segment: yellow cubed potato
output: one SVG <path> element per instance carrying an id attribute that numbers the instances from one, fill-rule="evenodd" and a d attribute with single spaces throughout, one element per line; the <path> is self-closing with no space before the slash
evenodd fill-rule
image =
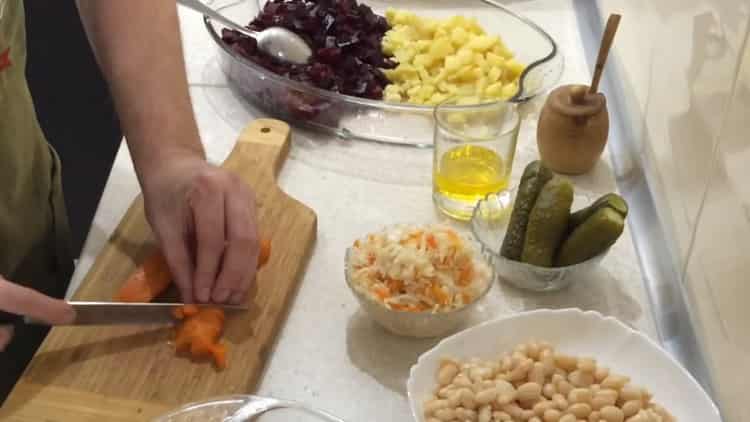
<path id="1" fill-rule="evenodd" d="M 488 63 L 492 65 L 492 66 L 501 67 L 505 66 L 505 61 L 506 61 L 503 57 L 492 52 L 487 52 L 485 55 L 485 59 Z"/>
<path id="2" fill-rule="evenodd" d="M 432 56 L 436 59 L 441 59 L 446 57 L 452 54 L 454 50 L 449 38 L 440 38 L 433 41 L 429 49 L 429 53 L 428 54 Z"/>
<path id="3" fill-rule="evenodd" d="M 514 78 L 518 77 L 522 73 L 525 68 L 525 66 L 514 59 L 511 59 L 506 62 L 506 68 L 510 74 Z"/>
<path id="4" fill-rule="evenodd" d="M 459 61 L 462 65 L 468 65 L 472 63 L 474 56 L 472 51 L 467 49 L 462 49 L 458 51 L 457 55 L 456 55 Z"/>
<path id="5" fill-rule="evenodd" d="M 422 52 L 428 52 L 431 47 L 432 42 L 429 40 L 419 39 L 421 40 L 416 41 L 415 44 L 417 51 Z"/>
<path id="6" fill-rule="evenodd" d="M 430 66 L 433 60 L 429 55 L 425 54 L 419 54 L 414 57 L 413 62 L 414 66 L 417 67 L 425 67 Z"/>
<path id="7" fill-rule="evenodd" d="M 456 100 L 456 104 L 461 105 L 471 105 L 478 104 L 480 103 L 480 99 L 476 96 L 465 96 L 467 97 L 463 97 Z"/>
<path id="8" fill-rule="evenodd" d="M 422 82 L 431 82 L 433 78 L 432 78 L 427 70 L 423 67 L 419 67 L 417 68 L 419 77 L 420 78 Z"/>
<path id="9" fill-rule="evenodd" d="M 449 95 L 442 93 L 435 93 L 430 97 L 429 102 L 430 104 L 435 105 L 440 103 L 448 99 Z"/>
<path id="10" fill-rule="evenodd" d="M 501 77 L 503 73 L 503 71 L 500 67 L 496 67 L 492 66 L 489 70 L 487 74 L 487 78 L 491 83 L 494 82 L 498 81 Z"/>
<path id="11" fill-rule="evenodd" d="M 504 83 L 500 82 L 496 82 L 487 86 L 484 92 L 486 96 L 488 96 L 496 98 L 500 98 L 503 92 Z"/>
<path id="12" fill-rule="evenodd" d="M 507 84 L 503 87 L 501 95 L 501 98 L 506 99 L 508 99 L 512 97 L 516 94 L 518 90 L 518 86 L 514 83 L 510 83 L 512 84 Z"/>
<path id="13" fill-rule="evenodd" d="M 473 38 L 467 43 L 467 47 L 475 51 L 484 52 L 492 48 L 495 43 L 495 38 L 484 35 L 480 35 Z"/>
<path id="14" fill-rule="evenodd" d="M 475 89 L 476 88 L 474 83 L 471 82 L 467 83 L 457 84 L 457 86 L 456 95 L 463 96 L 463 97 L 468 96 L 472 96 L 476 94 Z"/>
<path id="15" fill-rule="evenodd" d="M 435 87 L 433 85 L 429 84 L 423 84 L 421 87 L 418 95 L 423 99 L 427 99 L 431 97 L 435 91 Z"/>
<path id="16" fill-rule="evenodd" d="M 475 34 L 480 35 L 484 35 L 485 33 L 484 29 L 481 26 L 478 22 L 477 19 L 472 17 L 473 18 L 471 18 L 467 20 L 466 29 Z"/>
<path id="17" fill-rule="evenodd" d="M 461 27 L 455 27 L 451 29 L 451 41 L 454 46 L 459 47 L 465 45 L 468 41 L 469 35 L 465 29 Z"/>
<path id="18" fill-rule="evenodd" d="M 456 55 L 445 57 L 444 68 L 448 74 L 452 74 L 460 69 L 462 64 L 458 56 Z"/>
<path id="19" fill-rule="evenodd" d="M 483 95 L 487 86 L 487 80 L 484 76 L 477 78 L 476 84 L 475 91 L 477 95 Z"/>
<path id="20" fill-rule="evenodd" d="M 438 85 L 438 89 L 442 92 L 444 93 L 453 94 L 457 92 L 458 90 L 457 85 L 452 83 L 446 82 L 440 82 Z"/>
<path id="21" fill-rule="evenodd" d="M 398 63 L 407 63 L 411 62 L 416 55 L 417 51 L 411 48 L 403 48 L 396 50 L 393 54 L 394 58 L 396 59 Z"/>

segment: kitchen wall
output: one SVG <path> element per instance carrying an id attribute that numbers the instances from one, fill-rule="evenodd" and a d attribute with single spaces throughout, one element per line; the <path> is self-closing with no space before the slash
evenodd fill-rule
<path id="1" fill-rule="evenodd" d="M 727 421 L 750 421 L 750 410 L 744 393 L 750 389 L 750 299 L 750 130 L 750 46 L 747 41 L 750 24 L 750 2 L 733 0 L 599 0 L 600 11 L 605 19 L 608 13 L 621 13 L 623 18 L 617 38 L 615 51 L 617 75 L 625 91 L 626 125 L 632 133 L 637 152 L 633 158 L 645 165 L 657 208 L 666 230 L 698 337 L 712 375 L 712 386 Z"/>

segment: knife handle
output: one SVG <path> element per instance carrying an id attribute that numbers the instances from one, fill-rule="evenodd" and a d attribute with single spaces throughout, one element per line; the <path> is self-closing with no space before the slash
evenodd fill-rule
<path id="1" fill-rule="evenodd" d="M 16 325 L 20 324 L 24 322 L 23 316 L 18 315 L 1 311 L 0 312 L 0 325 L 6 325 L 10 324 L 12 325 Z"/>

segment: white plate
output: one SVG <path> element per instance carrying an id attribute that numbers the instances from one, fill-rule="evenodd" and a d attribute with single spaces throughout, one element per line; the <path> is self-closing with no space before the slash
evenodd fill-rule
<path id="1" fill-rule="evenodd" d="M 629 376 L 633 384 L 646 388 L 653 393 L 655 402 L 661 404 L 677 418 L 678 422 L 721 422 L 719 412 L 709 396 L 686 370 L 652 340 L 611 317 L 603 317 L 599 312 L 566 309 L 562 310 L 538 310 L 526 312 L 480 324 L 445 339 L 432 349 L 422 355 L 412 369 L 406 386 L 414 421 L 424 422 L 422 406 L 436 386 L 435 373 L 441 359 L 447 357 L 463 359 L 472 357 L 493 358 L 520 343 L 535 340 L 551 342 L 559 350 L 567 354 L 593 357 L 616 373 Z"/>

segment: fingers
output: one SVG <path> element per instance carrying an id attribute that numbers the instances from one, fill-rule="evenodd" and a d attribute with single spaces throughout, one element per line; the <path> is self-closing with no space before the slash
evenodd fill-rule
<path id="1" fill-rule="evenodd" d="M 13 336 L 14 328 L 12 325 L 4 325 L 0 327 L 0 352 L 4 351 L 10 342 Z"/>
<path id="2" fill-rule="evenodd" d="M 52 298 L 36 291 L 10 282 L 0 277 L 0 309 L 15 314 L 28 316 L 41 321 L 51 324 L 65 324 L 74 320 L 75 312 L 71 306 L 62 300 Z"/>
<path id="3" fill-rule="evenodd" d="M 238 304 L 244 301 L 247 290 L 254 279 L 258 256 L 258 233 L 255 224 L 255 202 L 252 192 L 240 180 L 235 180 L 232 192 L 225 198 L 226 232 L 228 245 L 225 249 L 220 273 L 216 283 L 212 297 L 213 302 L 225 303 L 228 299 L 231 303 Z"/>
<path id="4" fill-rule="evenodd" d="M 216 180 L 216 176 L 208 174 L 198 176 L 188 198 L 194 221 L 196 238 L 196 266 L 193 285 L 195 298 L 199 302 L 208 302 L 211 298 L 211 294 L 224 251 L 225 243 L 225 218 L 223 190 L 217 185 L 222 182 Z"/>
<path id="5" fill-rule="evenodd" d="M 183 303 L 193 303 L 195 299 L 193 289 L 193 260 L 190 252 L 191 242 L 186 223 L 182 226 L 172 225 L 160 234 L 160 241 L 162 253 L 164 254 L 175 283 L 179 290 Z"/>

